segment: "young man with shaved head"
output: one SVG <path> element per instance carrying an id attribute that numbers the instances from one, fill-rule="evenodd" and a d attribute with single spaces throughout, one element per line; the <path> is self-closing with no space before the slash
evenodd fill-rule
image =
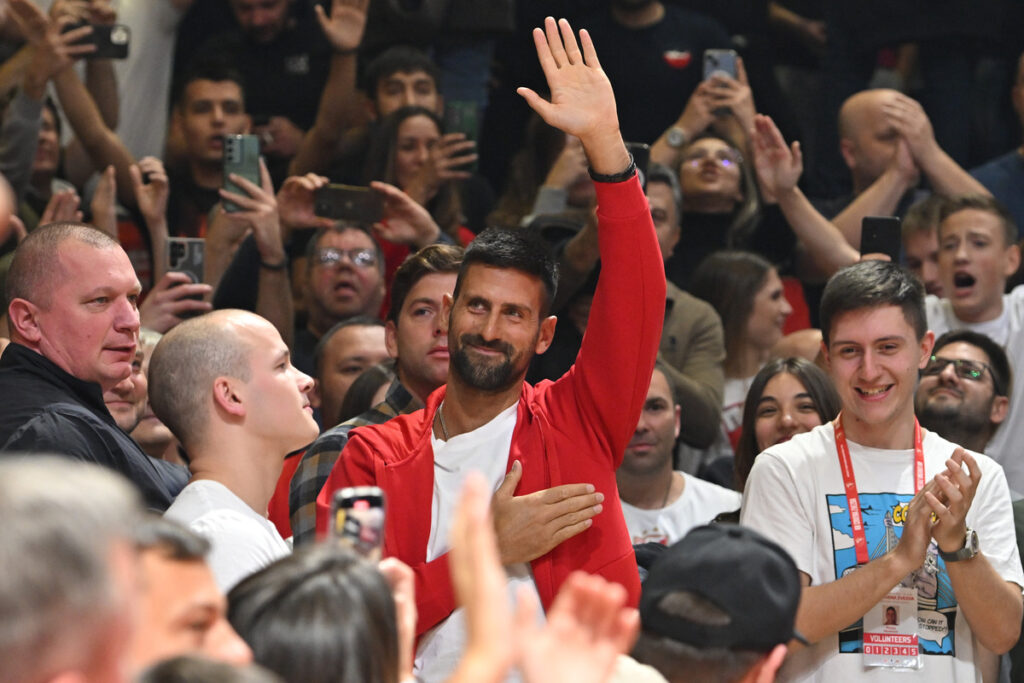
<path id="1" fill-rule="evenodd" d="M 17 249 L 6 283 L 11 341 L 0 361 L 0 452 L 50 452 L 104 465 L 123 474 L 139 487 L 149 508 L 165 510 L 188 478 L 182 468 L 149 458 L 117 424 L 104 403 L 103 395 L 130 376 L 136 355 L 139 320 L 137 305 L 140 285 L 126 253 L 116 241 L 91 226 L 75 223 L 59 223 L 41 227 L 28 236 Z"/>
<path id="2" fill-rule="evenodd" d="M 183 322 L 166 334 L 155 349 L 150 366 L 151 403 L 155 414 L 173 431 L 188 454 L 192 478 L 165 515 L 186 525 L 212 542 L 209 562 L 219 586 L 225 592 L 246 576 L 290 552 L 290 548 L 267 518 L 267 509 L 287 454 L 308 444 L 318 433 L 308 395 L 314 381 L 292 366 L 287 347 L 273 325 L 258 315 L 228 308 Z"/>

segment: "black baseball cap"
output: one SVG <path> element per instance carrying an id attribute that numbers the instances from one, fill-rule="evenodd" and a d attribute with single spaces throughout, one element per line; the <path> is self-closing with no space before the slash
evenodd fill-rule
<path id="1" fill-rule="evenodd" d="M 783 548 L 751 529 L 733 524 L 713 524 L 695 528 L 665 552 L 653 565 L 643 586 L 639 607 L 643 632 L 700 648 L 720 648 L 734 650 L 769 651 L 778 644 L 794 639 L 806 642 L 793 627 L 802 589 L 798 571 L 792 559 Z M 712 610 L 699 608 L 702 603 L 710 603 Z"/>

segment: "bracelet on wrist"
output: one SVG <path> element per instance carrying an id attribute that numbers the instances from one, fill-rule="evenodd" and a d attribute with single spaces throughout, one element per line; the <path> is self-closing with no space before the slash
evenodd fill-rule
<path id="1" fill-rule="evenodd" d="M 637 169 L 633 156 L 630 153 L 628 166 L 623 171 L 613 174 L 604 174 L 596 173 L 591 166 L 587 168 L 592 181 L 604 183 L 618 183 L 626 181 L 633 177 L 636 173 Z"/>

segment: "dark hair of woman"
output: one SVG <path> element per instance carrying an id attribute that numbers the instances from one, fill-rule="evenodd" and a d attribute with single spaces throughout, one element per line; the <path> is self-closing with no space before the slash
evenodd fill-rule
<path id="1" fill-rule="evenodd" d="M 729 248 L 744 248 L 761 218 L 761 205 L 758 188 L 751 161 L 744 159 L 739 163 L 739 187 L 742 198 L 736 205 L 732 212 L 732 217 L 724 244 Z M 712 138 L 721 140 L 735 150 L 744 149 L 727 136 L 713 131 L 706 131 L 689 140 L 686 148 L 703 139 Z M 690 206 L 684 192 L 683 203 L 688 211 Z M 682 174 L 682 163 L 676 170 L 677 174 Z"/>
<path id="2" fill-rule="evenodd" d="M 523 145 L 512 158 L 504 191 L 498 200 L 497 205 L 488 218 L 488 224 L 509 227 L 519 226 L 524 217 L 531 213 L 540 188 L 566 143 L 566 138 L 563 132 L 544 122 L 540 116 L 534 113 L 527 123 Z"/>
<path id="3" fill-rule="evenodd" d="M 376 566 L 347 549 L 334 544 L 320 544 L 301 549 L 241 581 L 229 593 L 228 620 L 251 648 L 256 662 L 279 675 L 288 683 L 397 683 L 399 679 L 399 649 L 394 601 L 387 582 Z"/>
<path id="4" fill-rule="evenodd" d="M 745 401 L 741 427 L 741 434 L 735 451 L 734 466 L 736 490 L 743 491 L 755 458 L 761 451 L 757 443 L 755 423 L 757 419 L 758 405 L 770 380 L 779 374 L 788 373 L 800 381 L 814 405 L 822 424 L 834 419 L 839 413 L 841 406 L 839 397 L 828 375 L 815 364 L 801 357 L 773 358 L 754 376 Z"/>
<path id="5" fill-rule="evenodd" d="M 690 283 L 690 293 L 711 304 L 722 320 L 726 352 L 726 369 L 728 377 L 730 359 L 738 359 L 745 344 L 747 324 L 752 311 L 755 297 L 765 283 L 767 276 L 773 268 L 769 262 L 754 253 L 738 251 L 721 251 L 709 255 L 697 268 Z"/>
<path id="6" fill-rule="evenodd" d="M 345 422 L 366 412 L 374 406 L 373 397 L 382 386 L 387 386 L 395 379 L 394 360 L 389 360 L 382 363 L 376 364 L 367 368 L 353 381 L 345 395 L 340 406 L 338 419 L 334 424 Z"/>
<path id="7" fill-rule="evenodd" d="M 407 105 L 393 112 L 381 120 L 372 132 L 365 165 L 364 180 L 368 183 L 374 180 L 382 181 L 398 186 L 406 192 L 408 188 L 400 187 L 397 180 L 396 159 L 399 132 L 402 124 L 408 119 L 418 116 L 424 116 L 432 121 L 440 136 L 444 134 L 443 122 L 437 114 L 421 106 Z M 429 211 L 441 230 L 457 240 L 459 228 L 463 220 L 461 204 L 457 185 L 453 182 L 442 182 L 434 196 L 428 200 L 425 206 Z"/>

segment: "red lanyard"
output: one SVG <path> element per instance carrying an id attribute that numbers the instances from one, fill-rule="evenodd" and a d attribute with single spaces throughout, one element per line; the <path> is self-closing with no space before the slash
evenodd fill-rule
<path id="1" fill-rule="evenodd" d="M 833 423 L 839 463 L 844 482 L 844 489 L 847 500 L 853 538 L 858 565 L 867 564 L 870 560 L 860 507 L 857 487 L 848 445 L 840 414 Z M 925 482 L 923 450 L 920 425 L 915 417 L 914 432 L 914 458 L 915 494 L 921 490 Z"/>

